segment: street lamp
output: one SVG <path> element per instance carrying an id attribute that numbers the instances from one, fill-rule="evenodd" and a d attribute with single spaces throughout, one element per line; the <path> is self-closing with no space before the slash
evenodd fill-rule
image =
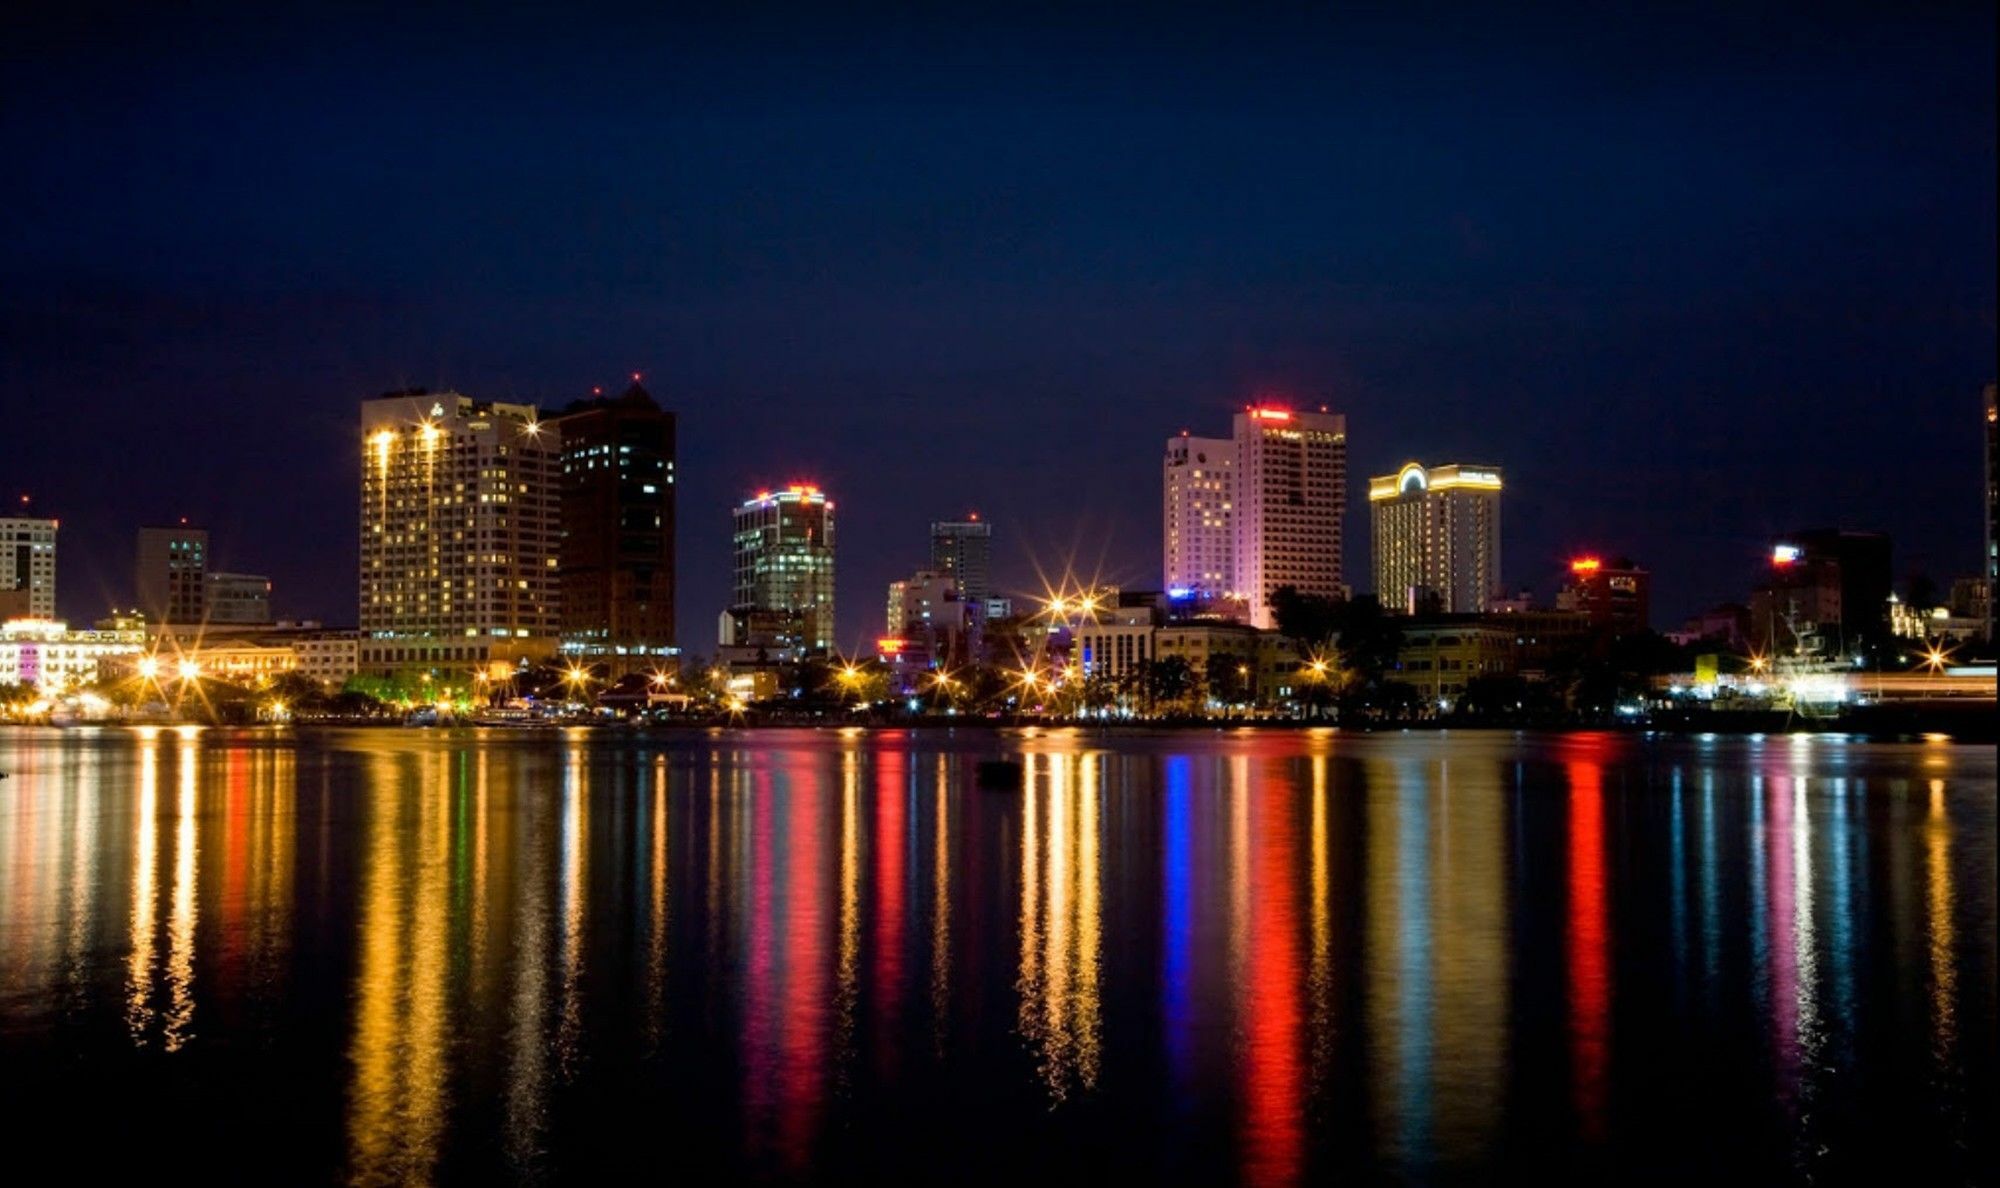
<path id="1" fill-rule="evenodd" d="M 572 697 L 576 697 L 585 692 L 590 678 L 588 669 L 572 663 L 563 674 L 563 680 L 569 688 Z"/>
<path id="2" fill-rule="evenodd" d="M 837 679 L 842 687 L 844 697 L 850 694 L 854 694 L 858 696 L 860 684 L 863 674 L 859 666 L 850 661 L 844 663 L 836 675 Z"/>

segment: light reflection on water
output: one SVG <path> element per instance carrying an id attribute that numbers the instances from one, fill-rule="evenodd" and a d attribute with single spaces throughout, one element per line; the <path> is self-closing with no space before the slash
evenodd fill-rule
<path id="1" fill-rule="evenodd" d="M 1346 1174 L 1751 1169 L 1797 1178 L 1899 1165 L 1952 1176 L 1990 1165 L 1994 1023 L 1994 761 L 1990 750 L 1818 740 L 1644 740 L 1622 736 L 1248 734 L 967 736 L 789 732 L 644 738 L 356 732 L 312 736 L 151 728 L 0 734 L 0 1052 L 17 1078 L 116 1106 L 134 1135 L 252 1142 L 305 1175 L 371 1182 L 551 1177 L 692 1144 L 710 1167 L 783 1180 L 874 1173 L 990 1178 L 1047 1165 L 1271 1185 Z M 1019 754 L 1022 787 L 982 790 L 972 770 L 999 749 Z M 14 1089 L 6 1101 L 32 1137 L 60 1098 Z"/>

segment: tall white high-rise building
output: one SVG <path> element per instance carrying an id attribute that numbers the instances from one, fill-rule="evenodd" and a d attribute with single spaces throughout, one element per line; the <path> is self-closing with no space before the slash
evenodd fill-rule
<path id="1" fill-rule="evenodd" d="M 1166 588 L 1175 597 L 1192 597 L 1203 602 L 1229 594 L 1234 588 L 1235 527 L 1234 522 L 1236 442 L 1230 439 L 1196 438 L 1185 432 L 1167 441 L 1163 470 L 1164 579 Z"/>
<path id="2" fill-rule="evenodd" d="M 0 620 L 15 618 L 53 620 L 55 613 L 57 520 L 47 518 L 14 516 L 0 518 Z"/>
<path id="3" fill-rule="evenodd" d="M 1373 509 L 1374 582 L 1383 608 L 1412 614 L 1428 608 L 1445 613 L 1485 612 L 1501 582 L 1501 470 L 1497 467 L 1452 464 L 1428 468 L 1409 461 L 1397 474 L 1370 478 L 1369 498 Z"/>
<path id="4" fill-rule="evenodd" d="M 1250 407 L 1235 415 L 1234 592 L 1246 600 L 1252 624 L 1267 629 L 1276 626 L 1270 600 L 1279 589 L 1289 586 L 1306 595 L 1334 598 L 1345 597 L 1343 558 L 1346 493 L 1346 428 L 1343 414 L 1315 413 L 1265 405 Z"/>
<path id="5" fill-rule="evenodd" d="M 396 393 L 363 402 L 359 620 L 361 632 L 359 667 L 364 672 L 482 667 L 492 662 L 545 658 L 553 654 L 558 636 L 560 436 L 531 405 L 477 401 L 457 393 Z"/>

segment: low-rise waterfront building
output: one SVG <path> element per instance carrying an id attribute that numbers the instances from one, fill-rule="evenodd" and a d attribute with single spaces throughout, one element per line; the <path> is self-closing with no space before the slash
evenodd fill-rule
<path id="1" fill-rule="evenodd" d="M 1154 636 L 1161 617 L 1153 606 L 1110 607 L 1072 625 L 1069 651 L 1070 663 L 1084 679 L 1101 678 L 1121 682 L 1136 678 L 1148 661 L 1155 658 Z"/>
<path id="2" fill-rule="evenodd" d="M 1513 641 L 1513 669 L 1524 675 L 1539 676 L 1562 664 L 1574 662 L 1588 652 L 1602 637 L 1594 630 L 1589 613 L 1579 610 L 1554 610 L 1545 609 L 1487 614 L 1478 620 L 1502 631 Z"/>
<path id="3" fill-rule="evenodd" d="M 1918 641 L 1949 641 L 1955 643 L 1972 642 L 1984 638 L 1985 624 L 1983 619 L 1954 615 L 1948 606 L 1918 607 L 1903 601 L 1892 593 L 1888 601 L 1888 620 L 1891 632 L 1896 638 Z"/>
<path id="4" fill-rule="evenodd" d="M 250 639 L 225 638 L 205 642 L 180 654 L 180 658 L 192 664 L 202 677 L 249 685 L 265 684 L 277 677 L 298 671 L 298 655 L 288 644 L 266 643 Z"/>
<path id="5" fill-rule="evenodd" d="M 12 619 L 0 625 L 0 684 L 27 685 L 51 694 L 94 683 L 110 675 L 106 668 L 122 658 L 139 656 L 146 646 L 142 629 L 70 630 L 67 623 L 58 619 Z"/>
<path id="6" fill-rule="evenodd" d="M 359 631 L 326 629 L 316 621 L 290 621 L 261 626 L 215 624 L 199 629 L 158 625 L 151 631 L 146 654 L 169 667 L 185 660 L 205 677 L 247 683 L 266 681 L 287 673 L 311 678 L 332 692 L 358 674 L 361 639 Z"/>
<path id="7" fill-rule="evenodd" d="M 1387 679 L 1416 688 L 1421 698 L 1441 711 L 1451 710 L 1472 679 L 1482 676 L 1502 676 L 1515 672 L 1515 636 L 1501 626 L 1469 619 L 1409 624 L 1402 628 L 1402 643 L 1395 670 L 1387 674 Z"/>

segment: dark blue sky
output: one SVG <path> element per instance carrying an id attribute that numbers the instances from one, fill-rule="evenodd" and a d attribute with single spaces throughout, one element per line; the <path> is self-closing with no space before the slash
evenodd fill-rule
<path id="1" fill-rule="evenodd" d="M 1736 4 L 1713 8 L 1545 8 L 1529 19 L 1439 7 L 1311 16 L 1232 8 L 1185 16 L 1147 9 L 842 25 L 763 8 L 730 25 L 565 16 L 310 15 L 259 24 L 86 9 L 0 25 L 0 481 L 62 519 L 61 609 L 82 620 L 128 594 L 132 528 L 181 513 L 212 526 L 217 564 L 274 575 L 280 612 L 353 622 L 358 399 L 410 383 L 555 404 L 637 369 L 682 414 L 682 635 L 705 652 L 727 590 L 728 506 L 758 484 L 817 477 L 840 501 L 842 642 L 877 632 L 885 582 L 923 561 L 927 520 L 977 507 L 997 524 L 1003 585 L 1073 557 L 1108 580 L 1158 584 L 1160 446 L 1179 428 L 1223 431 L 1232 407 L 1264 393 L 1345 411 L 1350 423 L 1350 582 L 1368 587 L 1365 479 L 1411 457 L 1504 465 L 1507 576 L 1550 594 L 1561 558 L 1579 547 L 1630 553 L 1656 570 L 1659 624 L 1746 589 L 1772 534 L 1820 522 L 1891 531 L 1900 571 L 1972 572 L 1980 543 L 1978 397 L 1995 360 L 1995 23 L 1988 3 L 1880 14 Z"/>

